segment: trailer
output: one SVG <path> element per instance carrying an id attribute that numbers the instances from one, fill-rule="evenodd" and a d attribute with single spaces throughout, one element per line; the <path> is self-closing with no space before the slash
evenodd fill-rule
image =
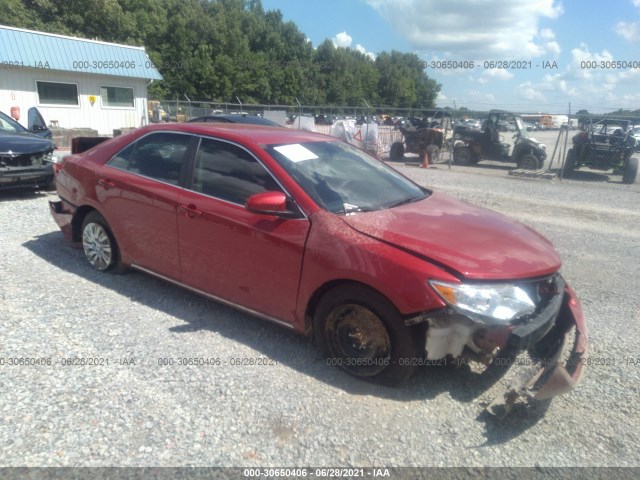
<path id="1" fill-rule="evenodd" d="M 554 130 L 560 129 L 564 125 L 568 125 L 569 119 L 567 115 L 562 115 L 554 114 L 552 115 L 543 115 L 540 119 L 540 125 L 545 129 L 556 129 Z"/>

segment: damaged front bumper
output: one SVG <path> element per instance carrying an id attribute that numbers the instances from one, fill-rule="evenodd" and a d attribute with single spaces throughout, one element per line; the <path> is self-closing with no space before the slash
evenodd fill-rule
<path id="1" fill-rule="evenodd" d="M 558 395 L 566 393 L 573 389 L 582 377 L 587 359 L 588 345 L 588 338 L 587 327 L 579 300 L 569 286 L 565 286 L 563 299 L 561 308 L 554 326 L 530 351 L 532 355 L 532 366 L 511 383 L 505 392 L 488 405 L 487 409 L 490 413 L 503 416 L 509 412 L 514 404 L 519 398 L 541 400 L 546 400 Z"/>
<path id="2" fill-rule="evenodd" d="M 452 358 L 463 363 L 474 361 L 485 365 L 494 372 L 496 368 L 513 365 L 525 365 L 525 371 L 512 381 L 507 390 L 492 402 L 487 409 L 497 415 L 501 408 L 507 413 L 518 398 L 543 400 L 568 392 L 577 384 L 582 375 L 587 353 L 587 328 L 579 301 L 571 289 L 559 275 L 554 277 L 555 293 L 549 296 L 543 308 L 525 322 L 505 325 L 478 322 L 455 309 L 449 308 L 407 319 L 407 325 L 424 322 L 428 324 L 426 340 L 426 355 L 429 360 Z M 527 351 L 530 358 L 515 358 Z M 543 280 L 540 285 L 546 284 Z"/>
<path id="3" fill-rule="evenodd" d="M 47 186 L 53 182 L 54 176 L 53 165 L 49 163 L 35 166 L 13 167 L 0 166 L 0 188 L 7 188 L 24 186 L 28 185 Z"/>

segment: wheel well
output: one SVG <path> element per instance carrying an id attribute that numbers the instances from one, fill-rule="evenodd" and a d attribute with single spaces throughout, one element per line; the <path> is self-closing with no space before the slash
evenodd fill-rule
<path id="1" fill-rule="evenodd" d="M 76 211 L 72 220 L 72 237 L 73 241 L 77 242 L 81 241 L 82 234 L 81 230 L 82 228 L 82 224 L 86 215 L 95 210 L 93 207 L 87 206 L 86 205 L 78 208 Z"/>
<path id="2" fill-rule="evenodd" d="M 389 302 L 391 305 L 395 305 L 389 298 L 371 286 L 364 283 L 352 280 L 342 279 L 338 279 L 326 283 L 318 288 L 312 295 L 307 304 L 307 307 L 305 313 L 305 331 L 309 336 L 313 337 L 313 318 L 320 299 L 329 291 L 338 287 L 357 286 L 365 288 Z"/>

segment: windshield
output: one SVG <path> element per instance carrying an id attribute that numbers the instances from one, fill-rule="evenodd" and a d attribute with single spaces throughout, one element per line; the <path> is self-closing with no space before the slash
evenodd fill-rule
<path id="1" fill-rule="evenodd" d="M 527 128 L 525 127 L 521 118 L 516 116 L 514 118 L 516 126 L 516 127 L 521 136 L 526 137 L 528 137 L 527 132 Z"/>
<path id="2" fill-rule="evenodd" d="M 28 130 L 8 116 L 2 112 L 0 112 L 0 130 L 7 132 L 14 133 L 18 133 L 25 132 Z"/>
<path id="3" fill-rule="evenodd" d="M 358 149 L 343 142 L 329 141 L 267 146 L 265 150 L 279 163 L 320 207 L 337 214 L 344 214 L 385 209 L 426 198 L 430 193 L 399 174 L 389 167 Z"/>

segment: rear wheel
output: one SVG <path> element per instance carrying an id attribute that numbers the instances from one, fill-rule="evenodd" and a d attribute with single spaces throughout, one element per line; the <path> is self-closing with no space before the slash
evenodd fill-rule
<path id="1" fill-rule="evenodd" d="M 396 142 L 391 145 L 390 154 L 390 160 L 393 161 L 400 161 L 403 159 L 404 155 L 404 144 L 401 142 Z"/>
<path id="2" fill-rule="evenodd" d="M 517 166 L 519 169 L 530 170 L 537 170 L 542 167 L 541 163 L 538 158 L 531 154 L 525 154 L 520 157 L 517 162 Z"/>
<path id="3" fill-rule="evenodd" d="M 623 183 L 628 184 L 633 184 L 637 176 L 639 163 L 639 158 L 632 156 L 625 160 L 624 166 L 623 179 Z"/>
<path id="4" fill-rule="evenodd" d="M 567 153 L 562 173 L 563 173 L 563 177 L 571 177 L 573 174 L 576 167 L 577 155 L 572 147 Z"/>
<path id="5" fill-rule="evenodd" d="M 327 357 L 330 364 L 337 366 L 353 376 L 368 378 L 387 385 L 399 385 L 411 377 L 418 362 L 414 359 L 423 357 L 425 337 L 423 329 L 416 327 L 407 327 L 397 309 L 387 300 L 377 293 L 363 286 L 352 285 L 331 290 L 324 295 L 319 303 L 314 316 L 314 327 L 315 337 L 319 347 Z"/>
<path id="6" fill-rule="evenodd" d="M 474 156 L 472 151 L 470 147 L 466 146 L 456 147 L 453 154 L 453 163 L 461 166 L 468 165 L 474 163 Z"/>
<path id="7" fill-rule="evenodd" d="M 82 242 L 85 255 L 90 264 L 99 271 L 103 271 L 122 272 L 124 268 L 120 260 L 120 256 L 118 247 L 114 237 L 105 219 L 97 211 L 92 211 L 85 216 L 82 226 Z"/>

